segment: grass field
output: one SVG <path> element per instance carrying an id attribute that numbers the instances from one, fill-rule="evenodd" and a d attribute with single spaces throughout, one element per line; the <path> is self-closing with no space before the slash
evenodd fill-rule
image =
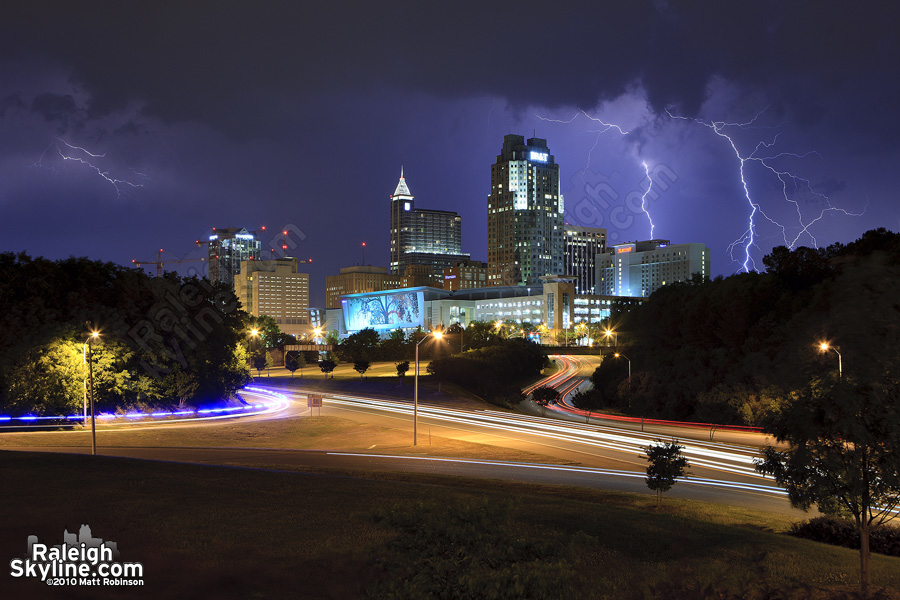
<path id="1" fill-rule="evenodd" d="M 854 588 L 858 561 L 856 552 L 791 538 L 780 533 L 788 522 L 765 514 L 667 498 L 658 512 L 653 497 L 521 484 L 489 483 L 435 476 L 413 481 L 392 481 L 84 456 L 0 452 L 0 464 L 5 484 L 0 489 L 0 516 L 4 525 L 0 554 L 6 561 L 24 555 L 27 536 L 34 534 L 47 543 L 60 543 L 63 532 L 88 523 L 96 536 L 117 542 L 123 559 L 144 564 L 146 586 L 125 590 L 85 588 L 52 589 L 33 580 L 17 580 L 5 575 L 0 590 L 4 598 L 112 598 L 117 597 L 196 598 L 308 598 L 425 597 L 423 585 L 437 582 L 444 597 L 461 597 L 474 584 L 482 597 L 519 597 L 530 589 L 532 597 L 599 598 L 703 598 L 702 588 L 749 597 L 776 589 L 791 598 L 828 598 Z M 889 598 L 900 598 L 900 559 L 873 556 L 872 580 Z"/>

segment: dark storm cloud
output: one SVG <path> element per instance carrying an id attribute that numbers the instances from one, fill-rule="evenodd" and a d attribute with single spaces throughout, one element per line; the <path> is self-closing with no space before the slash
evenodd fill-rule
<path id="1" fill-rule="evenodd" d="M 32 103 L 31 111 L 41 116 L 49 122 L 55 123 L 64 129 L 67 129 L 71 121 L 75 118 L 77 110 L 75 99 L 70 95 L 59 95 L 51 93 L 44 93 L 35 97 Z"/>
<path id="2" fill-rule="evenodd" d="M 876 74 L 883 83 L 879 94 L 868 98 L 867 115 L 886 115 L 898 102 L 898 9 L 891 3 L 782 2 L 658 1 L 559 3 L 536 2 L 446 3 L 258 3 L 213 1 L 204 2 L 98 3 L 22 2 L 0 26 L 0 56 L 17 57 L 40 53 L 69 64 L 92 97 L 91 113 L 102 116 L 137 99 L 147 112 L 169 121 L 201 120 L 242 137 L 271 117 L 259 107 L 273 95 L 297 101 L 328 91 L 364 90 L 373 84 L 455 97 L 483 94 L 505 97 L 513 104 L 594 106 L 639 83 L 656 109 L 673 104 L 694 115 L 705 98 L 707 82 L 716 75 L 738 84 L 765 88 L 775 108 L 812 123 L 823 116 L 822 96 L 856 91 L 856 82 Z"/>
<path id="3" fill-rule="evenodd" d="M 25 103 L 23 102 L 19 93 L 14 93 L 0 99 L 0 117 L 4 117 L 8 111 L 11 113 L 16 111 L 25 109 Z"/>

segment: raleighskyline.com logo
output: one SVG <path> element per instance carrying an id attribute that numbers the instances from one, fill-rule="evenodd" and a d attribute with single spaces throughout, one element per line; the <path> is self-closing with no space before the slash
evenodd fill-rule
<path id="1" fill-rule="evenodd" d="M 36 578 L 50 586 L 140 586 L 144 584 L 143 575 L 143 564 L 136 562 L 120 562 L 117 543 L 93 537 L 89 525 L 82 525 L 77 536 L 64 531 L 62 544 L 51 546 L 41 543 L 35 534 L 28 537 L 26 558 L 17 558 L 10 561 L 10 576 L 17 578 Z"/>

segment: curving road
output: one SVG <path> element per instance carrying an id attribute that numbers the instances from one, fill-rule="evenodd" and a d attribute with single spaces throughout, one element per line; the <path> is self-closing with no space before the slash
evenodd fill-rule
<path id="1" fill-rule="evenodd" d="M 765 439 L 758 435 L 737 433 L 740 442 L 703 440 L 707 434 L 691 428 L 659 427 L 643 432 L 618 424 L 591 424 L 492 410 L 458 408 L 419 402 L 419 455 L 405 456 L 379 454 L 242 448 L 100 448 L 101 454 L 164 460 L 301 469 L 416 472 L 599 488 L 648 493 L 643 480 L 646 463 L 642 450 L 659 437 L 678 437 L 691 464 L 691 474 L 669 493 L 674 496 L 729 504 L 783 513 L 792 513 L 784 491 L 753 471 L 753 461 Z M 325 395 L 322 413 L 408 431 L 412 442 L 412 404 L 406 401 L 378 399 L 353 395 Z M 564 464 L 517 463 L 427 456 L 427 436 L 433 433 L 442 437 L 509 447 L 544 455 Z M 275 383 L 255 384 L 249 395 L 261 402 L 262 397 L 278 399 L 265 409 L 243 419 L 291 418 L 307 414 L 305 390 Z M 207 415 L 203 419 L 147 424 L 129 421 L 122 427 L 192 427 L 234 423 L 234 415 Z M 569 365 L 554 376 L 562 386 L 571 387 L 573 378 L 591 366 L 580 357 L 572 357 Z M 73 448 L 37 448 L 22 446 L 17 449 L 73 452 Z"/>

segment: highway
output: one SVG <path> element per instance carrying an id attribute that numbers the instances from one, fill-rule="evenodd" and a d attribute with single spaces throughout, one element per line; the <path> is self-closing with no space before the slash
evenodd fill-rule
<path id="1" fill-rule="evenodd" d="M 100 454 L 162 460 L 299 469 L 425 473 L 567 485 L 649 493 L 643 480 L 645 465 L 644 448 L 659 438 L 679 440 L 691 465 L 689 475 L 668 493 L 673 496 L 793 514 L 783 490 L 756 473 L 752 464 L 766 438 L 756 434 L 737 433 L 743 443 L 706 440 L 707 432 L 688 427 L 657 427 L 642 431 L 633 428 L 633 424 L 581 422 L 489 409 L 469 409 L 419 402 L 419 445 L 403 455 L 373 448 L 368 453 L 331 452 L 249 448 L 100 447 Z M 283 379 L 273 378 L 267 383 L 256 382 L 247 395 L 257 403 L 268 397 L 267 408 L 246 416 L 209 415 L 201 419 L 149 423 L 138 417 L 124 420 L 124 425 L 103 424 L 109 432 L 145 428 L 214 426 L 234 422 L 234 418 L 258 420 L 277 418 L 302 418 L 310 413 L 306 406 L 306 392 Z M 341 394 L 325 394 L 322 413 L 408 432 L 411 443 L 413 410 L 411 402 Z M 447 438 L 508 447 L 543 455 L 560 464 L 516 463 L 428 456 L 427 437 L 433 434 Z M 590 366 L 583 360 L 573 360 L 553 378 L 566 387 L 572 386 L 572 377 Z M 16 450 L 83 451 L 67 447 L 30 447 L 22 444 Z"/>
<path id="2" fill-rule="evenodd" d="M 693 428 L 661 427 L 646 431 L 631 430 L 614 423 L 610 425 L 587 424 L 489 409 L 473 410 L 419 402 L 419 443 L 423 453 L 427 453 L 427 433 L 454 439 L 505 446 L 557 458 L 562 463 L 578 462 L 580 466 L 560 465 L 527 465 L 422 456 L 386 456 L 375 451 L 371 454 L 326 453 L 330 458 L 315 458 L 321 464 L 350 464 L 353 468 L 426 472 L 596 487 L 627 491 L 648 492 L 643 480 L 646 461 L 642 456 L 645 448 L 659 438 L 679 440 L 691 464 L 690 475 L 672 490 L 673 495 L 793 514 L 784 491 L 771 480 L 756 473 L 752 464 L 766 438 L 757 434 L 738 433 L 745 443 L 706 440 L 707 433 Z M 334 394 L 325 396 L 323 413 L 408 431 L 412 438 L 412 404 L 402 401 L 370 398 L 354 395 Z M 267 387 L 303 403 L 305 396 L 302 391 L 273 384 Z"/>

